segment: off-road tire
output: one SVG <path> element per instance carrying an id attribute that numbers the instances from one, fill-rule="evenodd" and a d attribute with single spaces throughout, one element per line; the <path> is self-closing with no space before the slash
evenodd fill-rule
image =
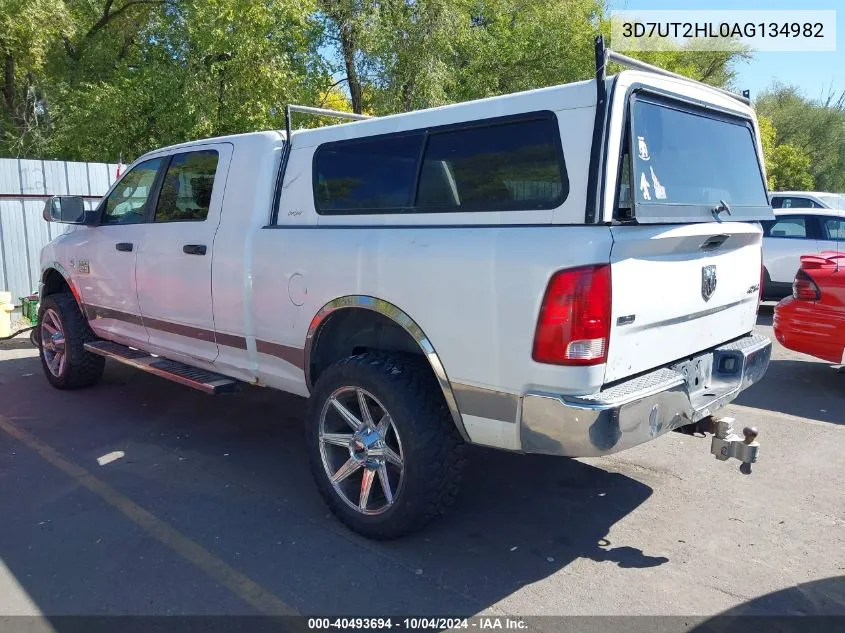
<path id="1" fill-rule="evenodd" d="M 463 441 L 456 428 L 436 379 L 424 359 L 408 354 L 391 354 L 366 352 L 340 360 L 325 371 L 317 380 L 306 418 L 306 440 L 308 456 L 313 476 L 320 493 L 332 512 L 350 529 L 368 538 L 379 540 L 394 539 L 419 529 L 444 513 L 458 496 L 465 459 Z M 390 508 L 377 516 L 368 516 L 350 507 L 338 496 L 321 461 L 319 431 L 321 410 L 333 392 L 343 386 L 361 387 L 375 396 L 389 412 L 403 445 L 405 469 L 403 485 Z"/>
<path id="2" fill-rule="evenodd" d="M 64 369 L 59 376 L 53 375 L 46 363 L 43 344 L 38 348 L 43 370 L 48 381 L 56 388 L 69 390 L 87 387 L 98 383 L 104 372 L 105 359 L 84 349 L 85 342 L 99 340 L 90 328 L 75 299 L 69 292 L 51 294 L 44 298 L 39 307 L 39 329 L 44 312 L 49 309 L 53 309 L 59 317 L 64 331 L 67 360 Z"/>

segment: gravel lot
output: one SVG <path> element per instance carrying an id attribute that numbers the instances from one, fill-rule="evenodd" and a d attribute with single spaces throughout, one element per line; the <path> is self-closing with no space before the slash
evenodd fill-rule
<path id="1" fill-rule="evenodd" d="M 760 428 L 761 460 L 750 477 L 739 474 L 738 462 L 718 463 L 709 453 L 709 441 L 675 434 L 609 458 L 572 460 L 473 449 L 462 497 L 450 514 L 425 532 L 399 542 L 372 543 L 351 534 L 329 515 L 312 484 L 303 453 L 302 399 L 259 389 L 235 396 L 213 398 L 112 363 L 101 385 L 78 393 L 50 389 L 25 336 L 0 346 L 0 614 L 241 614 L 274 613 L 386 615 L 561 614 L 659 614 L 703 616 L 726 612 L 845 614 L 845 375 L 821 362 L 777 347 L 767 377 L 728 409 L 741 425 L 751 423 Z M 771 306 L 762 308 L 758 329 L 771 337 Z"/>

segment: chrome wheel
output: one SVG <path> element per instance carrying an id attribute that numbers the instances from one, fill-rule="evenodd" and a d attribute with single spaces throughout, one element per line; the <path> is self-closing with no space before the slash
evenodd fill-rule
<path id="1" fill-rule="evenodd" d="M 65 334 L 58 314 L 52 309 L 48 309 L 42 314 L 41 329 L 41 351 L 44 356 L 48 369 L 52 375 L 58 378 L 63 374 L 67 362 Z"/>
<path id="2" fill-rule="evenodd" d="M 338 496 L 350 507 L 365 515 L 380 515 L 391 507 L 401 491 L 404 475 L 404 455 L 401 441 L 389 412 L 370 392 L 358 387 L 345 386 L 334 391 L 322 407 L 319 422 L 319 448 L 325 473 Z"/>

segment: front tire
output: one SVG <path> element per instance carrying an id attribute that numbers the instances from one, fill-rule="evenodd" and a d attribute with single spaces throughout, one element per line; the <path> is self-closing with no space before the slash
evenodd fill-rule
<path id="1" fill-rule="evenodd" d="M 317 381 L 306 421 L 307 448 L 311 470 L 321 495 L 334 514 L 350 529 L 366 537 L 380 540 L 397 538 L 420 528 L 444 512 L 457 496 L 464 464 L 463 445 L 436 381 L 425 361 L 415 356 L 374 353 L 367 352 L 341 360 L 325 371 Z"/>
<path id="2" fill-rule="evenodd" d="M 105 361 L 103 357 L 87 352 L 84 348 L 85 343 L 96 339 L 73 296 L 68 293 L 57 293 L 46 297 L 39 307 L 39 319 L 40 339 L 39 354 L 45 375 L 50 383 L 58 389 L 75 389 L 94 385 L 101 379 L 104 369 Z"/>

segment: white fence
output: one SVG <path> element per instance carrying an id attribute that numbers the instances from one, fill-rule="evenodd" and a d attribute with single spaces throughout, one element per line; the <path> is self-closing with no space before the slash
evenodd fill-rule
<path id="1" fill-rule="evenodd" d="M 85 197 L 87 209 L 92 207 L 106 192 L 115 179 L 117 164 L 13 159 L 0 159 L 0 290 L 12 291 L 13 303 L 37 289 L 40 269 L 39 254 L 42 247 L 65 230 L 65 226 L 44 222 L 42 215 L 45 199 L 51 195 L 79 195 Z"/>

